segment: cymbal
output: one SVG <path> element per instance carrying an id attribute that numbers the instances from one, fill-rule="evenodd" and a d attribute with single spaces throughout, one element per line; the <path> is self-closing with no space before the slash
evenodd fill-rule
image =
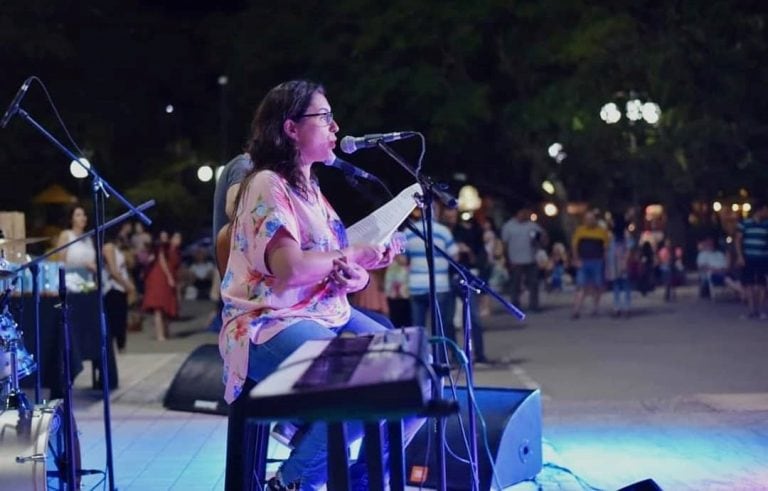
<path id="1" fill-rule="evenodd" d="M 15 266 L 8 262 L 4 257 L 0 257 L 0 278 L 4 278 L 14 273 Z"/>
<path id="2" fill-rule="evenodd" d="M 8 245 L 31 244 L 42 242 L 50 240 L 50 238 L 46 237 L 31 237 L 29 238 L 0 238 L 0 246 Z"/>

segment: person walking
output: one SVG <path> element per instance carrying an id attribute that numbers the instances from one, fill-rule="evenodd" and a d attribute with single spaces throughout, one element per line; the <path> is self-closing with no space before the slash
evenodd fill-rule
<path id="1" fill-rule="evenodd" d="M 548 237 L 543 228 L 531 220 L 531 209 L 527 206 L 523 206 L 502 226 L 501 237 L 505 247 L 507 263 L 509 269 L 511 296 L 512 304 L 520 305 L 520 297 L 523 280 L 529 293 L 529 310 L 534 312 L 540 310 L 539 297 L 539 272 L 536 260 L 536 253 L 540 247 L 545 247 L 548 242 Z"/>
<path id="2" fill-rule="evenodd" d="M 611 314 L 615 317 L 629 317 L 631 302 L 631 288 L 628 265 L 633 244 L 626 228 L 626 222 L 623 215 L 614 213 L 613 231 L 608 248 L 606 263 L 606 278 L 611 284 L 613 295 L 613 310 Z"/>
<path id="3" fill-rule="evenodd" d="M 752 203 L 753 216 L 739 223 L 735 239 L 736 246 L 735 250 L 736 254 L 737 265 L 742 267 L 742 282 L 747 298 L 748 311 L 745 318 L 752 319 L 766 319 L 766 314 L 764 307 L 766 288 L 766 277 L 768 273 L 768 203 L 762 200 Z"/>
<path id="4" fill-rule="evenodd" d="M 145 292 L 142 304 L 142 310 L 152 313 L 154 319 L 155 333 L 157 341 L 165 341 L 169 336 L 169 325 L 170 319 L 176 318 L 178 314 L 177 276 L 179 267 L 181 263 L 180 246 L 181 236 L 175 233 L 172 239 L 168 237 L 167 232 L 161 231 L 153 253 L 154 259 L 149 268 L 145 281 Z"/>
<path id="5" fill-rule="evenodd" d="M 575 231 L 572 238 L 572 255 L 574 264 L 577 268 L 577 289 L 575 294 L 571 319 L 578 319 L 581 314 L 582 305 L 586 296 L 591 296 L 593 300 L 592 316 L 597 315 L 604 284 L 604 272 L 606 253 L 610 238 L 608 231 L 604 228 L 598 225 L 594 212 L 586 212 L 584 222 Z"/>

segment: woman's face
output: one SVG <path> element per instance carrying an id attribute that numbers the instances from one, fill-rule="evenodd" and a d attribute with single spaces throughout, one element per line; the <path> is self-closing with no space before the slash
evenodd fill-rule
<path id="1" fill-rule="evenodd" d="M 290 137 L 295 141 L 302 164 L 310 164 L 316 162 L 323 162 L 331 160 L 335 157 L 333 151 L 336 145 L 336 137 L 339 127 L 332 118 L 331 107 L 325 95 L 315 92 L 312 97 L 310 104 L 305 112 L 305 116 L 298 119 L 291 125 L 289 121 L 286 130 Z"/>
<path id="2" fill-rule="evenodd" d="M 171 245 L 176 246 L 180 246 L 182 242 L 182 237 L 181 233 L 177 232 L 175 232 L 171 237 L 170 241 Z"/>
<path id="3" fill-rule="evenodd" d="M 87 216 L 83 208 L 76 208 L 73 212 L 71 219 L 72 228 L 79 229 L 84 229 L 87 223 Z"/>

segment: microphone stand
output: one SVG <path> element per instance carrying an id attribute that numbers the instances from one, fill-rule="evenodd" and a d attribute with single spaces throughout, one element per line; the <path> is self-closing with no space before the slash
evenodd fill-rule
<path id="1" fill-rule="evenodd" d="M 99 199 L 101 195 L 108 197 L 111 193 L 124 205 L 134 213 L 146 225 L 150 225 L 151 221 L 145 214 L 134 206 L 97 174 L 93 167 L 83 165 L 79 157 L 67 148 L 35 120 L 23 109 L 19 106 L 17 114 L 36 129 L 47 139 L 73 161 L 77 162 L 86 170 L 92 179 L 92 190 L 95 209 L 96 251 L 96 280 L 98 300 L 98 307 L 101 341 L 101 369 L 106 456 L 107 477 L 110 490 L 114 490 L 114 473 L 109 392 L 109 369 L 107 355 L 107 347 L 109 340 L 107 334 L 102 295 L 102 280 L 101 275 L 103 268 L 102 244 L 104 239 L 101 235 L 104 218 Z"/>
<path id="2" fill-rule="evenodd" d="M 65 451 L 65 480 L 68 489 L 77 489 L 76 478 L 75 437 L 75 430 L 72 403 L 71 347 L 71 337 L 66 299 L 67 295 L 66 280 L 66 268 L 59 268 L 58 274 L 59 278 L 59 297 L 61 301 L 61 325 L 63 345 L 62 362 L 64 372 L 60 374 L 64 379 L 64 427 L 65 441 L 64 445 Z"/>
<path id="3" fill-rule="evenodd" d="M 32 284 L 33 306 L 33 313 L 35 337 L 35 360 L 38 366 L 35 381 L 35 405 L 41 404 L 42 369 L 41 358 L 40 325 L 40 301 L 39 280 L 38 276 L 39 268 L 39 263 L 34 263 L 30 268 Z"/>
<path id="4" fill-rule="evenodd" d="M 478 487 L 478 462 L 476 410 L 472 401 L 474 384 L 472 362 L 472 349 L 471 296 L 473 292 L 478 294 L 483 293 L 489 294 L 505 307 L 509 312 L 520 320 L 524 319 L 525 315 L 521 310 L 498 294 L 485 282 L 451 257 L 445 250 L 435 245 L 432 239 L 432 218 L 431 201 L 424 198 L 426 233 L 424 234 L 409 221 L 405 222 L 407 227 L 427 244 L 427 255 L 432 313 L 433 335 L 442 335 L 442 332 L 438 333 L 436 293 L 434 283 L 434 252 L 439 253 L 462 278 L 462 313 L 464 336 L 464 351 L 468 364 L 466 368 L 467 386 L 467 407 L 470 448 L 469 459 L 473 477 L 473 487 Z M 453 207 L 457 205 L 456 200 L 450 194 L 434 188 L 438 187 L 428 177 L 417 175 L 401 156 L 380 140 L 376 144 L 416 178 L 424 190 L 432 190 L 446 206 Z M 446 483 L 445 431 L 443 425 L 438 423 L 436 434 L 439 470 L 438 479 L 438 490 L 445 491 Z M 436 344 L 433 348 L 433 356 L 442 363 L 446 361 L 444 351 L 438 351 Z M 371 180 L 383 187 L 391 197 L 392 195 L 388 188 L 378 177 L 371 175 Z M 347 181 L 356 188 L 357 180 L 347 173 Z M 433 397 L 442 398 L 442 385 Z"/>
<path id="5" fill-rule="evenodd" d="M 396 152 L 382 140 L 378 140 L 375 145 L 386 153 L 414 177 L 421 186 L 422 190 L 421 204 L 424 211 L 425 235 L 424 239 L 428 273 L 429 294 L 433 336 L 443 336 L 443 330 L 438 308 L 434 269 L 434 256 L 433 215 L 432 204 L 435 196 L 439 197 L 447 207 L 456 207 L 457 200 L 445 192 L 437 190 L 430 179 L 415 172 L 405 159 Z M 437 487 L 438 491 L 446 491 L 446 450 L 445 427 L 442 423 L 442 418 L 437 417 L 435 438 L 437 453 Z M 432 348 L 433 357 L 438 365 L 445 366 L 447 362 L 444 350 L 440 350 L 436 343 Z M 432 399 L 437 402 L 443 398 L 443 380 L 441 377 L 438 383 L 432 386 Z"/>

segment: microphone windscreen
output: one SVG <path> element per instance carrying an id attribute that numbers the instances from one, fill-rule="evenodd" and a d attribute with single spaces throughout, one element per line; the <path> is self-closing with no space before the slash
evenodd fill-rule
<path id="1" fill-rule="evenodd" d="M 342 138 L 340 144 L 341 150 L 345 153 L 350 154 L 354 153 L 357 149 L 355 142 L 355 138 L 351 136 L 346 136 Z"/>

